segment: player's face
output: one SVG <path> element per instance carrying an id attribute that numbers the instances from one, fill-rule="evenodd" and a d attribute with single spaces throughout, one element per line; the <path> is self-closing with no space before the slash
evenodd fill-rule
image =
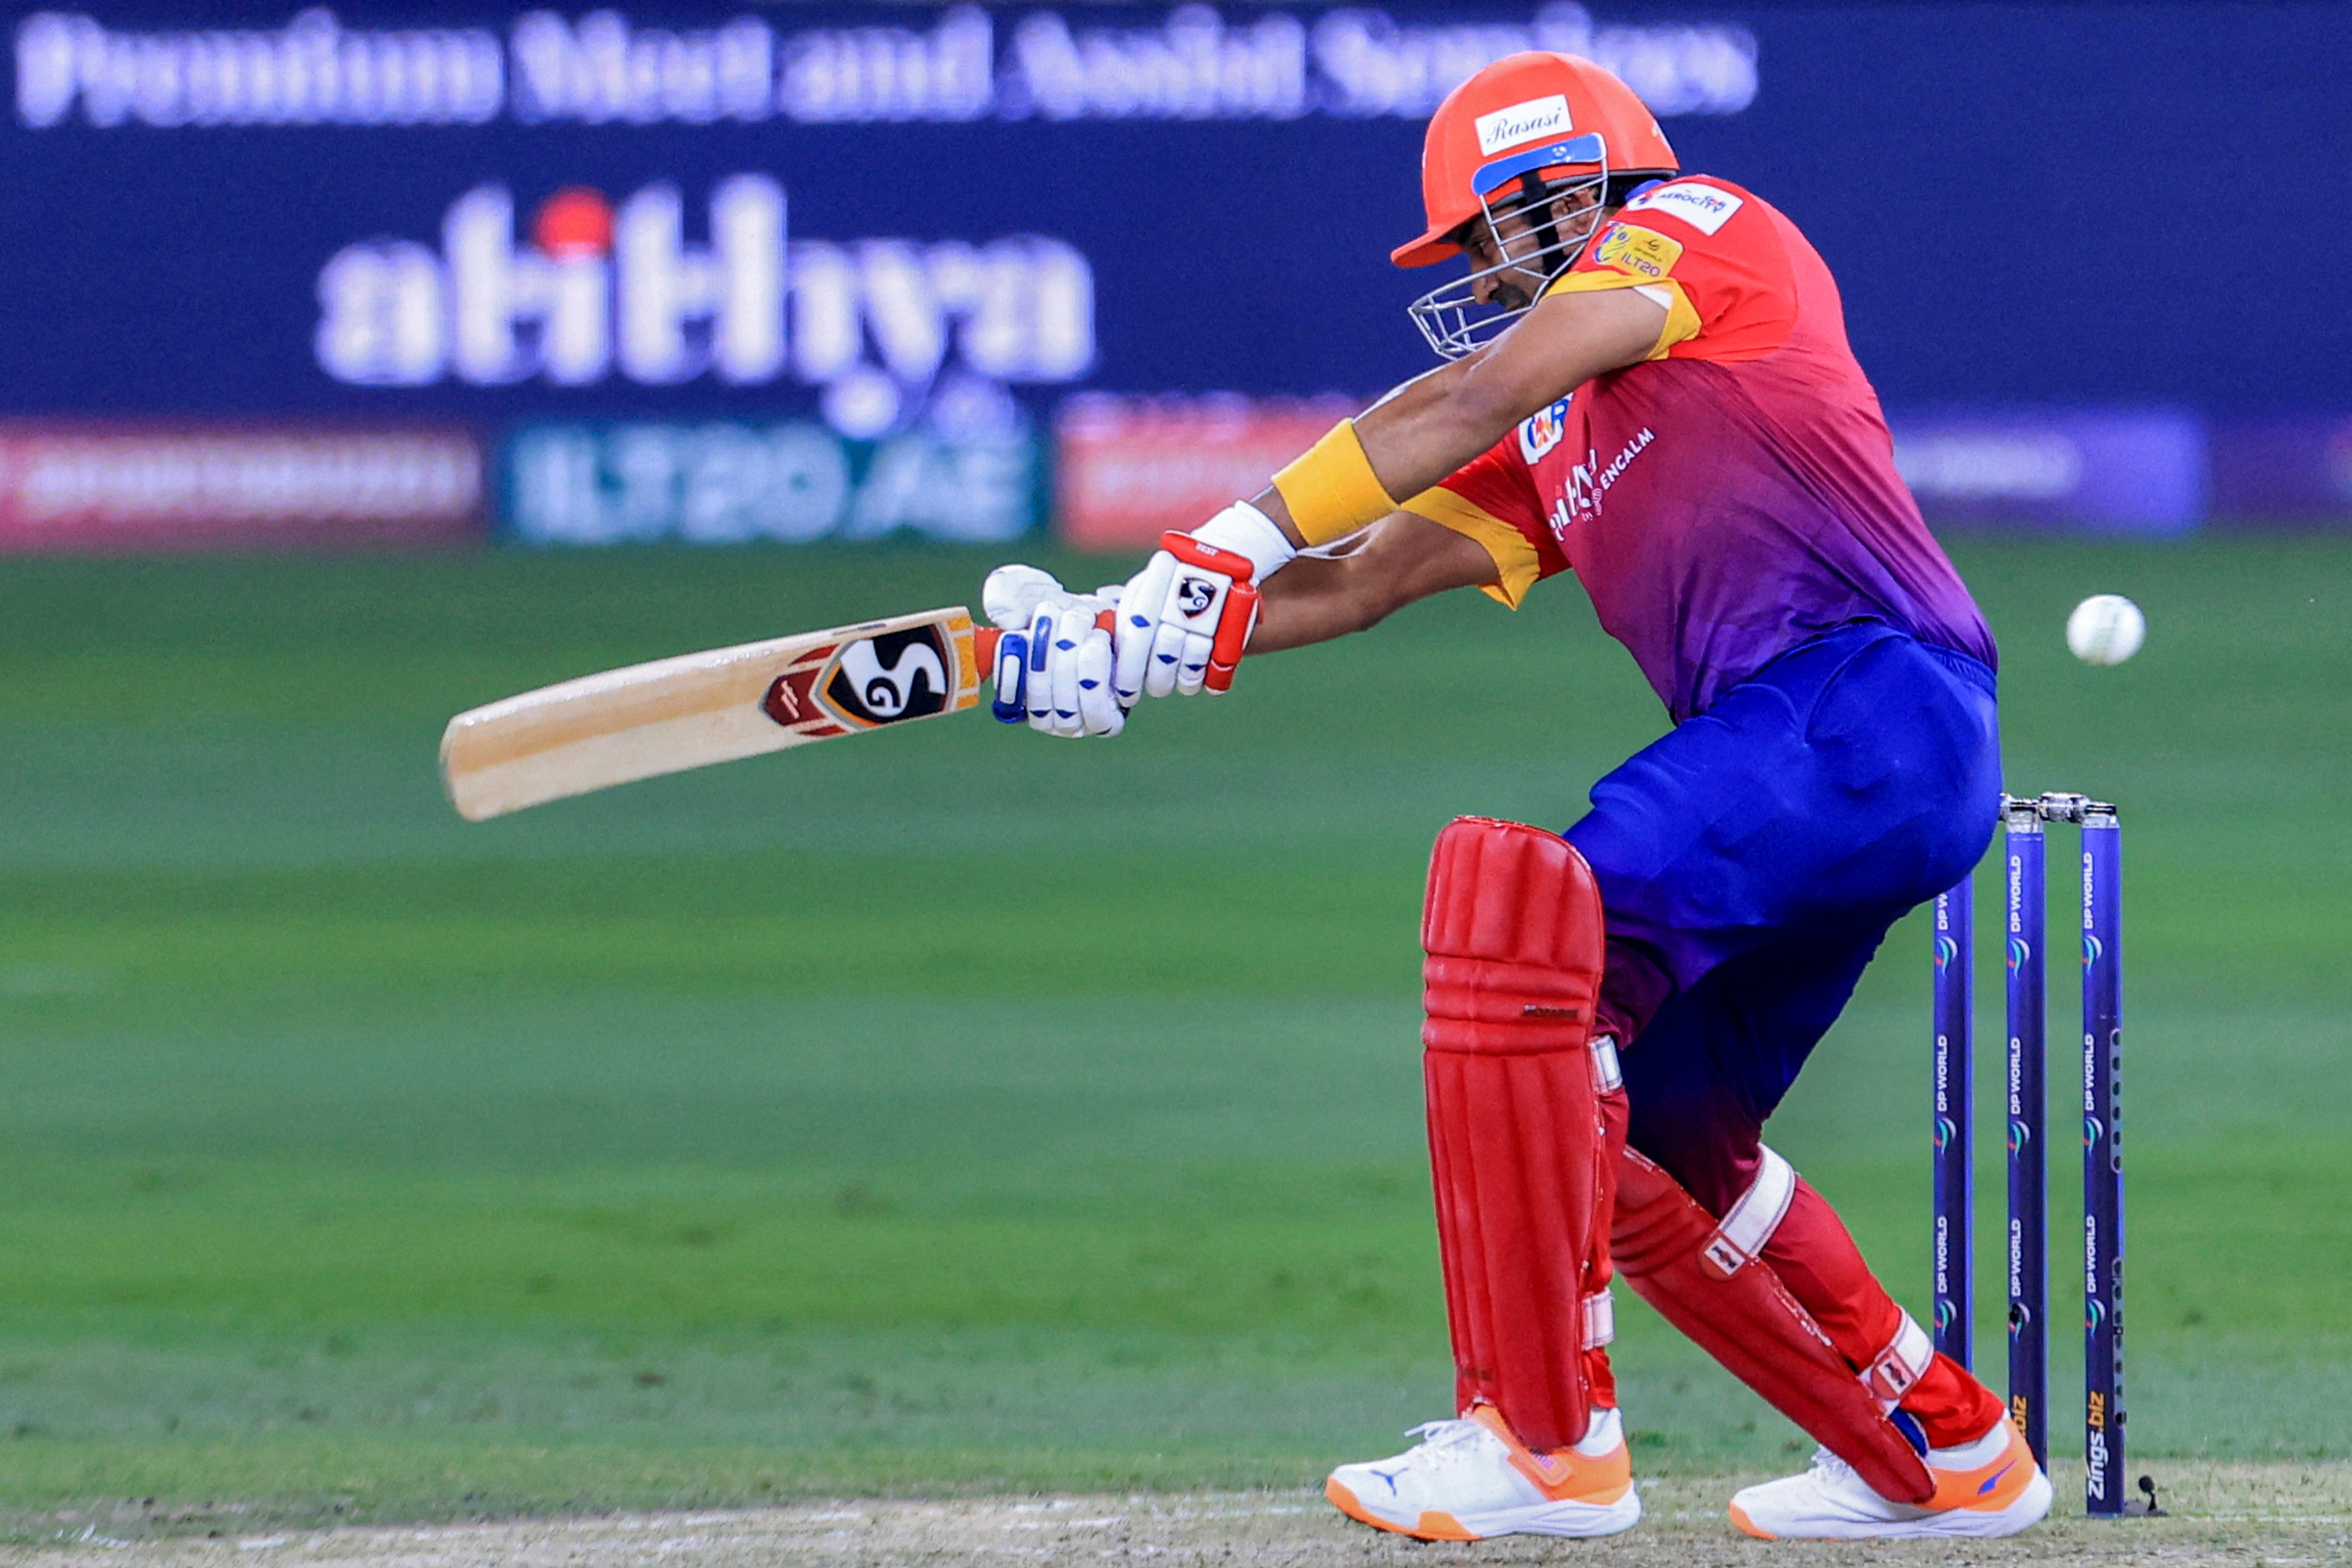
<path id="1" fill-rule="evenodd" d="M 1545 244 L 1535 231 L 1548 207 L 1556 237 L 1577 233 L 1588 220 L 1580 216 L 1596 203 L 1597 193 L 1588 189 L 1568 192 L 1542 205 L 1528 205 L 1498 214 L 1492 229 L 1484 220 L 1472 222 L 1461 239 L 1474 274 L 1493 272 L 1477 279 L 1474 289 L 1479 303 L 1512 310 L 1528 309 L 1538 291 L 1561 266 L 1559 253 L 1538 255 Z M 1521 265 L 1496 272 L 1507 258 Z"/>

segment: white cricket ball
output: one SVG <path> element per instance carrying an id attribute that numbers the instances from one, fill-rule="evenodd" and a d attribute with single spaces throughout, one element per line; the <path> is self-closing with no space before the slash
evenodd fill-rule
<path id="1" fill-rule="evenodd" d="M 2116 666 L 2131 658 L 2141 647 L 2146 636 L 2146 619 L 2140 608 L 2131 600 L 2119 595 L 2103 594 L 2085 598 L 2071 612 L 2066 624 L 2066 644 L 2077 658 L 2095 666 Z"/>

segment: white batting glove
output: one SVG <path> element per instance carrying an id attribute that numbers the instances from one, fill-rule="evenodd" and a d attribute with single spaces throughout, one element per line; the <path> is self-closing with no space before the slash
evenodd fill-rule
<path id="1" fill-rule="evenodd" d="M 1254 506 L 1237 502 L 1191 533 L 1168 532 L 1146 566 L 1119 591 L 1113 687 L 1118 704 L 1129 707 L 1142 697 L 1226 690 L 1255 621 L 1258 605 L 1257 586 L 1297 552 L 1280 529 Z"/>
<path id="2" fill-rule="evenodd" d="M 1051 574 L 1027 565 L 1009 565 L 993 570 L 983 586 L 982 609 L 1003 632 L 996 657 L 992 712 L 1004 722 L 1024 722 L 1041 732 L 1069 738 L 1118 734 L 1127 715 L 1111 691 L 1112 639 L 1102 623 L 1116 607 L 1116 587 L 1093 595 L 1070 594 Z"/>

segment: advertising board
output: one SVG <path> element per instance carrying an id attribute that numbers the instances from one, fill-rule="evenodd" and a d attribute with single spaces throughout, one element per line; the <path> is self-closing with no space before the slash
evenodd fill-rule
<path id="1" fill-rule="evenodd" d="M 1055 510 L 1063 541 L 1082 549 L 1124 550 L 1151 547 L 1165 530 L 1191 530 L 1234 500 L 1257 494 L 1278 469 L 1303 452 L 1338 419 L 1357 412 L 1361 401 L 1336 395 L 1315 400 L 1253 400 L 1234 393 L 1198 397 L 1125 398 L 1105 394 L 1081 394 L 1064 401 L 1056 422 Z"/>
<path id="2" fill-rule="evenodd" d="M 953 542 L 1003 542 L 1031 530 L 1044 512 L 1044 461 L 1038 440 L 1024 420 L 1013 419 L 989 428 L 909 428 L 867 441 L 848 439 L 821 421 L 533 423 L 518 428 L 506 449 L 503 523 L 507 537 L 525 544 L 807 542 L 880 538 L 898 531 Z"/>
<path id="3" fill-rule="evenodd" d="M 327 426 L 76 424 L 0 421 L 0 552 L 286 548 L 432 548 L 471 542 L 479 535 L 484 493 L 482 451 L 471 433 L 447 429 L 364 430 Z"/>
<path id="4" fill-rule="evenodd" d="M 2214 432 L 2212 460 L 2213 509 L 2217 520 L 2236 527 L 2301 527 L 2352 524 L 2352 415 L 2316 412 L 2260 419 L 2240 418 L 2222 422 Z"/>
<path id="5" fill-rule="evenodd" d="M 1938 526 L 2002 524 L 2161 534 L 2185 531 L 2200 525 L 2208 505 L 2208 433 L 2202 418 L 2180 409 L 2023 409 L 1901 416 L 1890 419 L 1896 465 L 1929 521 Z"/>
<path id="6" fill-rule="evenodd" d="M 2323 149 L 2352 129 L 2352 103 L 2314 63 L 2352 49 L 2352 11 L 2325 6 L 2123 5 L 2016 11 L 1949 3 L 1891 8 L 1717 5 L 1709 0 L 1413 0 L 1384 5 L 950 5 L 889 9 L 649 3 L 573 10 L 510 0 L 394 0 L 369 7 L 97 0 L 15 11 L 0 151 L 13 218 L 0 232 L 0 280 L 12 305 L 0 418 L 462 430 L 500 453 L 534 427 L 777 430 L 814 420 L 857 452 L 908 437 L 961 442 L 965 405 L 1011 403 L 1036 442 L 1074 395 L 1196 401 L 1222 388 L 1270 407 L 1343 389 L 1377 393 L 1431 363 L 1402 308 L 1431 279 L 1391 267 L 1389 247 L 1418 230 L 1421 122 L 1446 89 L 1491 58 L 1530 46 L 1588 54 L 1623 74 L 1656 111 L 1685 164 L 1746 184 L 1794 217 L 1836 269 L 1856 351 L 1890 407 L 2291 408 L 2352 405 L 2352 274 L 2315 272 L 2290 313 L 2269 309 L 2193 246 L 2150 243 L 2147 226 L 2184 180 L 2226 181 L 2246 167 L 2333 190 Z M 2054 188 L 2084 167 L 2101 170 L 2097 197 L 2020 229 L 2019 188 Z M 2352 202 L 2300 211 L 2297 239 L 2319 255 L 2352 248 Z M 2032 159 L 1988 177 L 1979 132 L 2032 123 Z M 2163 104 L 2165 137 L 2117 139 L 2115 104 Z M 1141 469 L 1082 441 L 1086 486 Z M 904 513 L 968 531 L 947 496 Z M 2241 80 L 2263 81 L 2265 115 L 2244 114 Z M 2258 121 L 2303 128 L 2282 145 Z"/>

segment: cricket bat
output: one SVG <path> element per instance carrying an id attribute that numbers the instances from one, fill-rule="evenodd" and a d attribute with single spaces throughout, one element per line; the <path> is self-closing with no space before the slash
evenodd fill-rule
<path id="1" fill-rule="evenodd" d="M 992 668 L 999 632 L 974 625 L 967 607 L 956 606 L 656 660 L 562 682 L 459 713 L 448 722 L 440 747 L 445 791 L 461 816 L 477 821 L 615 785 L 965 710 L 977 705 L 982 675 Z"/>

